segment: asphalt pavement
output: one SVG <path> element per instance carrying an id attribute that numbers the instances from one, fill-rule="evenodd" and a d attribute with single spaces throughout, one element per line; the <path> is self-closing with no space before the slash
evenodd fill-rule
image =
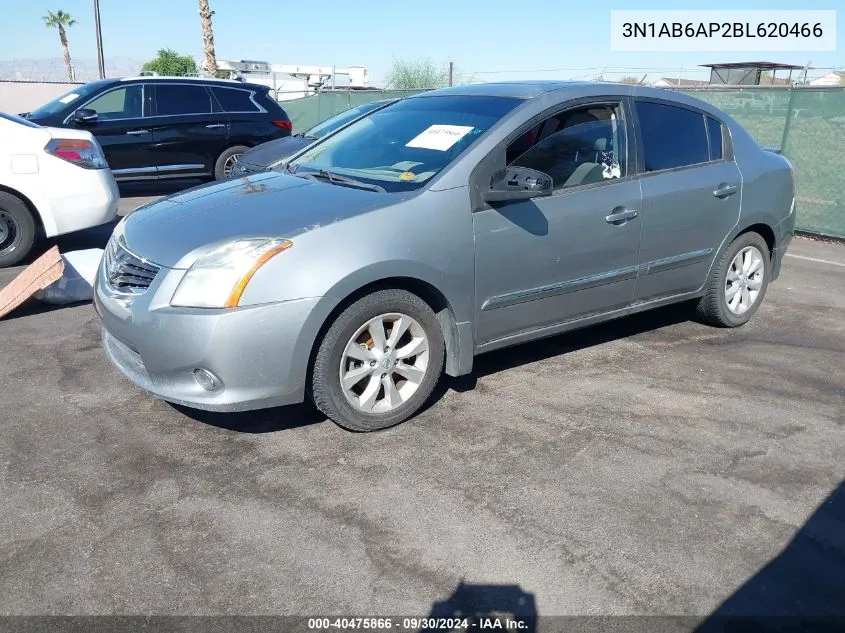
<path id="1" fill-rule="evenodd" d="M 0 614 L 374 614 L 423 615 L 467 585 L 493 600 L 515 587 L 540 615 L 575 614 L 845 613 L 845 247 L 796 238 L 779 279 L 750 325 L 735 330 L 715 329 L 690 321 L 684 308 L 664 309 L 480 357 L 471 377 L 443 380 L 435 402 L 414 420 L 384 432 L 352 435 L 301 406 L 228 416 L 177 408 L 143 394 L 112 368 L 101 350 L 97 317 L 89 303 L 60 309 L 29 303 L 0 324 Z M 103 245 L 109 232 L 102 230 L 58 240 L 61 249 Z M 10 281 L 16 270 L 0 271 L 0 286 Z"/>

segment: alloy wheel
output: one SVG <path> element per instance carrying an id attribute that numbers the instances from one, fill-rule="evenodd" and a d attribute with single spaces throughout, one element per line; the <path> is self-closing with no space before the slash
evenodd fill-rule
<path id="1" fill-rule="evenodd" d="M 389 313 L 372 318 L 359 328 L 348 341 L 341 357 L 339 375 L 342 391 L 348 402 L 357 410 L 372 414 L 387 413 L 394 410 L 409 400 L 420 387 L 429 369 L 429 340 L 423 327 L 414 319 L 402 313 Z"/>
<path id="2" fill-rule="evenodd" d="M 765 269 L 762 253 L 754 246 L 746 246 L 735 255 L 728 269 L 725 285 L 725 299 L 729 310 L 736 315 L 742 315 L 754 305 L 758 298 L 763 285 Z"/>

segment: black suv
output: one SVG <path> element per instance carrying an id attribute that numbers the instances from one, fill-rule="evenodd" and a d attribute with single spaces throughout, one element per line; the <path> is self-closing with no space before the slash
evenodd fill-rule
<path id="1" fill-rule="evenodd" d="M 252 146 L 292 134 L 292 124 L 284 109 L 270 95 L 270 89 L 262 85 L 226 80 L 187 78 L 141 77 L 135 78 L 101 80 L 82 85 L 24 116 L 40 125 L 86 129 L 94 134 L 104 150 L 109 165 L 118 181 L 164 178 L 226 178 L 242 153 Z"/>

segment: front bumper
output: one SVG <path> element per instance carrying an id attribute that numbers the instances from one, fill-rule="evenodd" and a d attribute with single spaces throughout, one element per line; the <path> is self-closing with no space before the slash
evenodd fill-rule
<path id="1" fill-rule="evenodd" d="M 312 346 L 320 327 L 336 302 L 320 298 L 310 298 L 223 310 L 172 308 L 168 303 L 184 271 L 162 269 L 146 293 L 130 300 L 114 295 L 104 281 L 102 268 L 97 277 L 94 299 L 97 312 L 101 318 L 103 343 L 107 355 L 117 368 L 136 385 L 162 399 L 194 408 L 216 411 L 239 411 L 293 404 L 303 401 L 307 368 Z M 211 372 L 219 387 L 210 392 L 200 386 L 194 375 L 196 368 Z"/>

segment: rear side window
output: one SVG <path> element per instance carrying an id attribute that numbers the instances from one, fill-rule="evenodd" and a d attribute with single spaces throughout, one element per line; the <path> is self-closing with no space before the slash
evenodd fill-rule
<path id="1" fill-rule="evenodd" d="M 640 126 L 645 165 L 645 170 L 649 172 L 669 169 L 708 162 L 710 155 L 707 132 L 702 114 L 681 107 L 651 102 L 636 102 L 636 108 Z"/>
<path id="2" fill-rule="evenodd" d="M 208 114 L 212 112 L 211 103 L 211 97 L 207 89 L 201 85 L 173 84 L 157 84 L 156 89 L 157 115 L 161 116 L 195 114 Z"/>
<path id="3" fill-rule="evenodd" d="M 223 112 L 235 113 L 244 112 L 259 112 L 260 109 L 252 99 L 249 91 L 238 89 L 214 87 L 211 89 L 219 105 Z"/>
<path id="4" fill-rule="evenodd" d="M 717 120 L 708 116 L 707 121 L 709 142 L 710 154 L 710 160 L 719 160 L 723 158 L 723 133 L 722 124 Z"/>

